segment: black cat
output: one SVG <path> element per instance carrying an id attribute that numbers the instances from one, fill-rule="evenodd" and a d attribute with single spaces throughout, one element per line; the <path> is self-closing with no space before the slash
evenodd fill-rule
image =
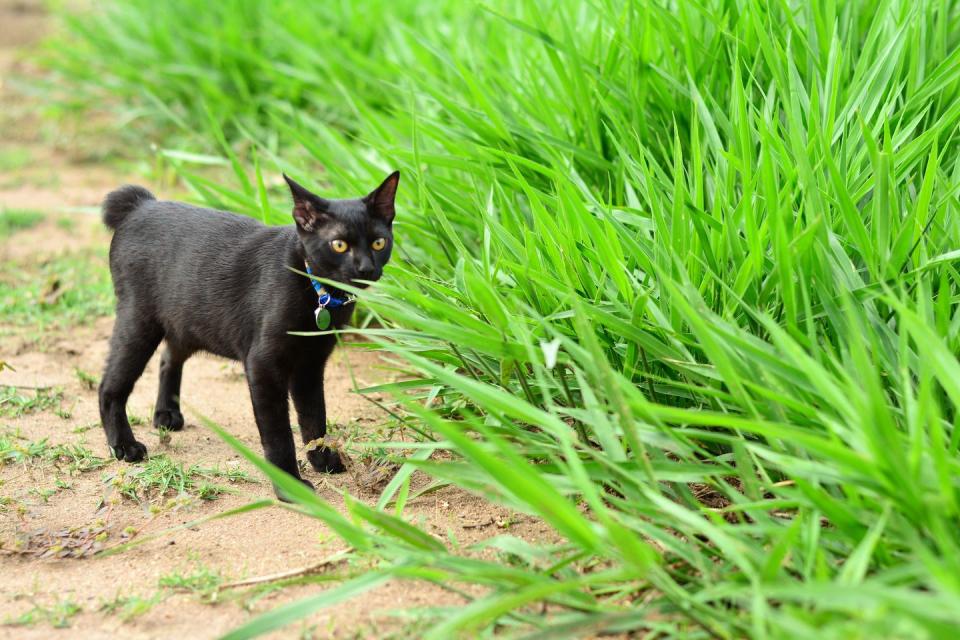
<path id="1" fill-rule="evenodd" d="M 295 225 L 271 228 L 244 216 L 156 199 L 145 188 L 127 185 L 107 195 L 103 205 L 104 224 L 115 230 L 110 249 L 110 266 L 117 299 L 116 321 L 99 394 L 100 413 L 109 446 L 116 457 L 132 463 L 145 457 L 147 448 L 134 438 L 126 414 L 126 400 L 158 345 L 165 339 L 153 425 L 171 430 L 182 430 L 184 423 L 179 404 L 182 369 L 187 357 L 200 350 L 243 362 L 264 453 L 269 462 L 300 479 L 288 408 L 288 391 L 294 400 L 304 443 L 326 435 L 323 375 L 325 364 L 336 343 L 334 336 L 294 337 L 287 332 L 343 327 L 353 312 L 352 298 L 336 287 L 322 288 L 309 278 L 291 271 L 290 267 L 357 287 L 378 279 L 391 254 L 395 196 L 400 172 L 391 173 L 377 189 L 361 199 L 323 200 L 285 176 L 292 193 Z M 335 450 L 317 447 L 306 455 L 316 471 L 336 473 L 345 470 Z"/>

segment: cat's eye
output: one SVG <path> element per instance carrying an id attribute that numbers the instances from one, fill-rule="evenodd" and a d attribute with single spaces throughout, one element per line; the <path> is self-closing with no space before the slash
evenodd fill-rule
<path id="1" fill-rule="evenodd" d="M 347 243 L 343 240 L 339 239 L 331 240 L 331 246 L 335 252 L 339 253 L 343 253 L 347 251 L 349 247 Z"/>
<path id="2" fill-rule="evenodd" d="M 371 243 L 371 247 L 376 251 L 380 251 L 384 249 L 386 245 L 386 238 L 377 238 Z"/>

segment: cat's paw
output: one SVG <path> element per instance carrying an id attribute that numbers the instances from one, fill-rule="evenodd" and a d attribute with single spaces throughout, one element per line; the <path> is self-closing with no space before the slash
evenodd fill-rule
<path id="1" fill-rule="evenodd" d="M 147 448 L 141 443 L 135 440 L 121 443 L 119 445 L 110 447 L 111 451 L 116 459 L 131 463 L 143 460 L 147 454 Z"/>
<path id="2" fill-rule="evenodd" d="M 339 455 L 335 450 L 328 447 L 320 447 L 307 452 L 307 458 L 315 471 L 322 473 L 329 473 L 333 474 L 346 472 L 346 468 L 343 463 Z"/>
<path id="3" fill-rule="evenodd" d="M 181 431 L 184 426 L 184 418 L 182 414 L 179 410 L 156 410 L 153 419 L 153 424 L 155 428 L 171 431 Z"/>
<path id="4" fill-rule="evenodd" d="M 284 491 L 275 484 L 274 485 L 274 490 L 276 495 L 279 500 L 283 502 L 290 503 L 294 502 L 285 491 Z M 315 490 L 314 486 L 311 482 L 307 480 L 302 478 L 298 478 L 311 492 Z"/>

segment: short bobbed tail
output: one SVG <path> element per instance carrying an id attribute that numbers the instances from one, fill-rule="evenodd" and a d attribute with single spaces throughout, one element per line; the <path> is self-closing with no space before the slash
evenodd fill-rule
<path id="1" fill-rule="evenodd" d="M 135 210 L 144 203 L 157 199 L 148 190 L 143 187 L 135 185 L 125 185 L 107 195 L 102 206 L 104 224 L 112 229 L 117 229 L 129 213 Z"/>

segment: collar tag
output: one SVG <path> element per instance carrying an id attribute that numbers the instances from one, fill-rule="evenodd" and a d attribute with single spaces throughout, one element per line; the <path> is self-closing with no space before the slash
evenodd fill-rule
<path id="1" fill-rule="evenodd" d="M 330 327 L 331 319 L 330 311 L 322 306 L 318 306 L 315 310 L 315 324 L 319 330 L 325 330 Z"/>
<path id="2" fill-rule="evenodd" d="M 323 285 L 311 277 L 310 281 L 318 296 L 318 305 L 314 312 L 316 325 L 321 330 L 325 330 L 330 326 L 331 320 L 331 315 L 329 309 L 336 309 L 353 303 L 357 299 L 352 294 L 343 299 L 335 297 L 325 290 Z M 308 263 L 305 261 L 306 272 L 310 275 L 314 275 Z"/>

